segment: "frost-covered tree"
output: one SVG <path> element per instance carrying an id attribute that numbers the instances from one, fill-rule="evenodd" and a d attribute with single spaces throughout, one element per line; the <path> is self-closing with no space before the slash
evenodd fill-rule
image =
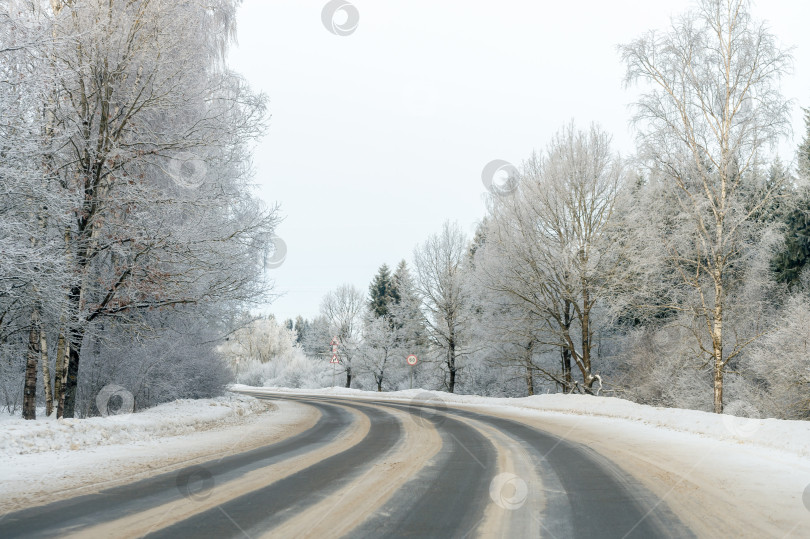
<path id="1" fill-rule="evenodd" d="M 308 325 L 308 329 L 301 343 L 305 353 L 309 357 L 316 359 L 320 359 L 329 362 L 332 347 L 331 349 L 330 341 L 334 335 L 331 331 L 329 322 L 324 315 L 317 315 Z"/>
<path id="2" fill-rule="evenodd" d="M 369 308 L 375 316 L 380 317 L 390 315 L 390 305 L 399 301 L 399 296 L 391 275 L 390 270 L 385 263 L 379 269 L 372 282 L 369 286 Z"/>
<path id="3" fill-rule="evenodd" d="M 118 1 L 65 3 L 54 17 L 57 35 L 70 45 L 54 50 L 53 61 L 61 73 L 59 93 L 67 98 L 57 101 L 53 113 L 59 128 L 71 130 L 70 143 L 59 157 L 62 189 L 76 209 L 66 237 L 74 281 L 70 284 L 68 333 L 70 347 L 64 415 L 72 417 L 82 348 L 89 325 L 108 317 L 117 317 L 131 310 L 163 308 L 237 296 L 247 299 L 259 291 L 257 258 L 264 254 L 274 222 L 274 214 L 264 212 L 245 191 L 245 143 L 261 133 L 264 101 L 251 93 L 242 80 L 220 66 L 220 53 L 230 36 L 229 3 L 222 2 L 213 10 L 197 1 L 182 3 L 130 2 Z"/>
<path id="4" fill-rule="evenodd" d="M 399 330 L 399 337 L 402 347 L 407 350 L 409 354 L 420 354 L 426 347 L 426 331 L 424 317 L 420 307 L 420 301 L 411 272 L 405 260 L 401 260 L 392 276 L 392 282 L 396 291 L 397 299 L 390 307 L 392 322 Z"/>
<path id="5" fill-rule="evenodd" d="M 421 300 L 429 345 L 441 358 L 441 364 L 446 376 L 444 384 L 449 392 L 454 392 L 456 385 L 456 378 L 460 367 L 459 361 L 466 353 L 466 338 L 472 315 L 469 290 L 465 282 L 464 265 L 467 260 L 467 241 L 458 224 L 447 222 L 443 226 L 441 232 L 432 236 L 414 250 L 415 280 L 415 288 Z"/>
<path id="6" fill-rule="evenodd" d="M 389 315 L 377 317 L 371 309 L 364 322 L 362 333 L 362 342 L 357 355 L 358 365 L 354 371 L 370 373 L 376 385 L 377 391 L 382 391 L 384 382 L 389 381 L 393 372 L 400 370 L 407 354 L 402 348 L 401 329 L 392 322 Z"/>
<path id="7" fill-rule="evenodd" d="M 810 348 L 810 305 L 805 294 L 797 294 L 788 301 L 776 321 L 774 330 L 755 344 L 744 366 L 754 372 L 764 390 L 758 404 L 764 414 L 787 419 L 810 419 Z"/>
<path id="8" fill-rule="evenodd" d="M 700 0 L 696 9 L 673 21 L 672 29 L 664 33 L 652 32 L 620 48 L 627 67 L 627 83 L 638 82 L 645 84 L 635 112 L 641 155 L 667 182 L 681 215 L 683 233 L 690 236 L 687 252 L 671 241 L 668 253 L 683 284 L 700 297 L 689 308 L 710 341 L 707 346 L 699 335 L 698 340 L 712 366 L 714 411 L 723 412 L 723 379 L 730 361 L 738 355 L 746 340 L 738 341 L 728 349 L 724 326 L 726 319 L 724 308 L 747 225 L 781 186 L 752 186 L 765 149 L 787 130 L 789 108 L 777 84 L 791 64 L 791 56 L 779 48 L 773 35 L 752 17 L 748 0 Z M 756 200 L 749 194 L 756 189 Z"/>
<path id="9" fill-rule="evenodd" d="M 579 383 L 570 376 L 572 365 L 578 370 L 586 392 L 600 379 L 593 361 L 594 308 L 612 293 L 612 287 L 623 274 L 622 248 L 612 224 L 612 218 L 623 179 L 623 162 L 610 150 L 610 137 L 595 126 L 585 133 L 570 125 L 555 136 L 543 155 L 536 155 L 526 164 L 516 191 L 507 197 L 497 197 L 492 200 L 485 241 L 475 254 L 485 286 L 496 292 L 510 296 L 518 306 L 515 312 L 518 319 L 532 321 L 525 336 L 535 335 L 537 340 L 524 338 L 527 344 L 557 347 L 562 353 L 562 370 L 559 380 L 569 390 Z"/>
<path id="10" fill-rule="evenodd" d="M 810 261 L 810 193 L 808 189 L 810 185 L 810 110 L 805 109 L 805 121 L 806 131 L 797 152 L 798 168 L 798 180 L 796 188 L 788 202 L 782 205 L 786 207 L 777 217 L 783 219 L 785 224 L 784 239 L 785 244 L 773 261 L 772 266 L 778 281 L 784 283 L 793 288 L 800 284 L 801 275 Z M 775 163 L 772 168 L 776 168 L 777 173 L 784 179 L 782 183 L 787 183 L 788 173 Z"/>
<path id="11" fill-rule="evenodd" d="M 40 2 L 13 2 L 0 5 L 0 252 L 4 253 L 0 267 L 0 344 L 4 349 L 4 355 L 25 355 L 25 378 L 23 394 L 23 418 L 35 419 L 38 366 L 42 366 L 47 393 L 46 412 L 50 414 L 53 403 L 51 389 L 46 330 L 51 321 L 52 313 L 63 310 L 63 292 L 68 278 L 59 233 L 63 228 L 68 207 L 57 184 L 57 172 L 52 156 L 67 142 L 64 133 L 56 132 L 49 106 L 53 103 L 57 72 L 47 59 L 56 45 L 53 35 L 53 26 L 45 5 Z M 11 359 L 9 367 L 19 362 Z"/>
<path id="12" fill-rule="evenodd" d="M 296 339 L 296 332 L 286 324 L 280 324 L 271 316 L 266 318 L 259 318 L 230 334 L 225 343 L 218 347 L 217 351 L 227 362 L 233 371 L 237 382 L 259 386 L 263 385 L 293 387 L 319 387 L 325 372 L 324 363 L 315 358 L 308 358 Z"/>
<path id="13" fill-rule="evenodd" d="M 0 5 L 0 68 L 4 87 L 0 97 L 3 137 L 0 143 L 0 188 L 4 196 L 0 206 L 0 238 L 5 256 L 0 273 L 0 331 L 9 337 L 0 341 L 4 353 L 26 341 L 31 387 L 36 381 L 35 361 L 41 352 L 43 369 L 55 356 L 53 390 L 49 371 L 43 387 L 61 416 L 75 415 L 83 346 L 123 328 L 152 323 L 148 311 L 167 310 L 177 314 L 171 323 L 161 320 L 161 330 L 185 328 L 184 317 L 225 312 L 232 306 L 262 299 L 268 288 L 261 263 L 271 249 L 276 212 L 265 208 L 251 193 L 248 144 L 264 131 L 265 99 L 251 92 L 242 79 L 224 66 L 224 53 L 233 36 L 233 17 L 238 0 L 208 4 L 201 2 L 51 1 L 23 0 Z M 222 311 L 205 307 L 215 302 L 226 306 Z"/>
<path id="14" fill-rule="evenodd" d="M 296 318 L 294 322 L 293 328 L 296 334 L 296 342 L 303 345 L 311 326 L 311 322 L 299 315 Z"/>
<path id="15" fill-rule="evenodd" d="M 805 133 L 802 141 L 798 149 L 797 159 L 798 163 L 798 172 L 801 178 L 806 181 L 810 181 L 810 108 L 803 109 L 805 117 Z"/>
<path id="16" fill-rule="evenodd" d="M 353 372 L 353 360 L 357 356 L 362 340 L 363 317 L 366 311 L 366 303 L 363 293 L 351 284 L 341 286 L 327 294 L 322 301 L 320 311 L 323 318 L 327 324 L 328 330 L 332 337 L 337 337 L 338 347 L 338 360 L 346 375 L 346 382 L 345 387 L 351 387 Z M 324 345 L 328 347 L 330 341 L 326 340 Z"/>
<path id="17" fill-rule="evenodd" d="M 291 355 L 297 343 L 294 331 L 283 325 L 279 325 L 273 316 L 257 319 L 250 324 L 233 332 L 219 348 L 219 352 L 224 355 L 237 373 L 240 365 L 253 361 L 266 364 L 276 358 Z"/>

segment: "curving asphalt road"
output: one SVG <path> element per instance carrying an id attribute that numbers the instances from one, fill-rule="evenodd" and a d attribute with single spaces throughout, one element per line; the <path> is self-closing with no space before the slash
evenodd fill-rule
<path id="1" fill-rule="evenodd" d="M 0 522 L 0 537 L 216 537 L 346 536 L 351 537 L 485 537 L 618 538 L 694 537 L 664 503 L 632 477 L 591 449 L 520 422 L 468 410 L 449 408 L 434 400 L 401 403 L 344 398 L 255 393 L 256 398 L 292 400 L 316 410 L 320 417 L 311 428 L 268 446 L 88 495 L 8 514 Z"/>

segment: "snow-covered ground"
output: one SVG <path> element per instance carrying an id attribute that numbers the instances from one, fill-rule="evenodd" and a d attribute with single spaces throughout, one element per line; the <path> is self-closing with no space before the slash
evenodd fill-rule
<path id="1" fill-rule="evenodd" d="M 419 389 L 389 392 L 363 391 L 338 387 L 319 389 L 258 388 L 233 384 L 232 389 L 239 391 L 255 391 L 295 393 L 309 395 L 324 395 L 347 396 L 366 399 L 378 399 L 439 405 L 491 406 L 501 410 L 551 412 L 581 416 L 621 419 L 735 443 L 759 446 L 810 458 L 810 421 L 788 421 L 777 419 L 763 419 L 745 416 L 751 408 L 741 403 L 733 402 L 726 406 L 727 413 L 722 415 L 678 408 L 658 408 L 611 397 L 596 397 L 588 395 L 571 395 L 555 394 L 518 398 L 499 398 L 457 394 Z"/>
<path id="2" fill-rule="evenodd" d="M 336 387 L 316 389 L 259 388 L 234 384 L 231 389 L 240 391 L 277 392 L 316 395 L 349 396 L 354 398 L 375 399 L 442 405 L 488 407 L 502 411 L 526 412 L 532 411 L 627 420 L 670 430 L 690 433 L 718 440 L 763 447 L 810 458 L 810 421 L 792 421 L 747 417 L 754 410 L 742 403 L 733 402 L 726 405 L 727 413 L 722 415 L 692 410 L 652 407 L 617 398 L 580 395 L 546 394 L 520 398 L 497 398 L 455 394 L 417 389 L 392 392 L 376 392 Z"/>
<path id="3" fill-rule="evenodd" d="M 282 402 L 274 404 L 241 395 L 230 395 L 213 399 L 181 400 L 165 404 L 137 413 L 77 420 L 44 418 L 29 422 L 6 414 L 0 415 L 0 514 L 22 508 L 95 491 L 142 478 L 163 471 L 168 471 L 252 448 L 272 441 L 306 425 L 307 417 L 302 407 Z"/>
<path id="4" fill-rule="evenodd" d="M 38 414 L 39 419 L 35 421 L 22 420 L 18 415 L 12 416 L 7 413 L 0 414 L 0 454 L 5 456 L 64 450 L 73 450 L 106 445 L 148 443 L 156 438 L 178 435 L 227 426 L 241 421 L 242 417 L 266 410 L 266 405 L 255 399 L 240 395 L 198 400 L 180 400 L 160 405 L 142 412 L 83 419 L 57 419 Z"/>

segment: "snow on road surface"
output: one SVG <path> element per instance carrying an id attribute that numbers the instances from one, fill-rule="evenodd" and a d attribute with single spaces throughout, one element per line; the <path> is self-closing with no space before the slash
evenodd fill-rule
<path id="1" fill-rule="evenodd" d="M 810 423 L 717 415 L 698 411 L 655 408 L 613 398 L 570 395 L 542 395 L 518 399 L 490 398 L 416 390 L 382 393 L 333 388 L 321 390 L 299 390 L 231 386 L 234 391 L 339 397 L 361 400 L 384 400 L 462 409 L 512 419 L 588 446 L 631 474 L 668 505 L 687 526 L 700 537 L 810 537 Z M 136 414 L 79 420 L 40 420 L 31 422 L 0 416 L 0 513 L 100 490 L 274 442 L 310 428 L 319 416 L 311 407 L 281 399 L 269 404 L 244 396 L 171 403 Z M 310 519 L 303 515 L 287 524 L 301 530 Z M 375 487 L 362 490 L 374 494 Z"/>
<path id="2" fill-rule="evenodd" d="M 636 478 L 657 495 L 700 537 L 715 537 L 721 529 L 725 537 L 810 537 L 810 422 L 740 417 L 689 410 L 650 407 L 615 398 L 556 394 L 510 399 L 451 394 L 420 389 L 383 393 L 337 388 L 302 390 L 232 386 L 233 390 L 351 397 L 357 399 L 401 401 L 459 408 L 517 420 L 587 446 L 611 460 Z"/>

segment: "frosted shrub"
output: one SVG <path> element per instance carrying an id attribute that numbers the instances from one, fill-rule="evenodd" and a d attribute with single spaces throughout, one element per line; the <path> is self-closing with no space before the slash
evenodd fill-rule
<path id="1" fill-rule="evenodd" d="M 760 405 L 764 414 L 787 419 L 810 419 L 810 347 L 810 303 L 806 297 L 799 295 L 788 301 L 781 313 L 773 331 L 761 339 L 752 350 L 744 364 L 757 378 L 766 394 L 761 400 Z"/>

